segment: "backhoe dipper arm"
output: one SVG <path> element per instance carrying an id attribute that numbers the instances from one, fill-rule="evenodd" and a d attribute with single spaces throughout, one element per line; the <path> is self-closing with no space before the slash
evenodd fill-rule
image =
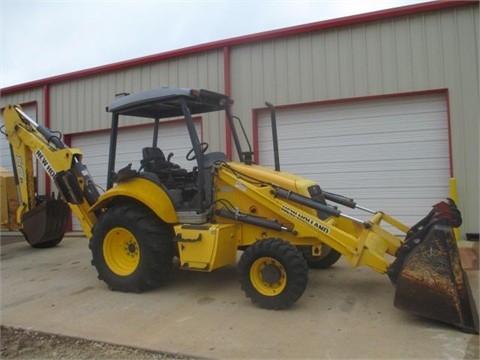
<path id="1" fill-rule="evenodd" d="M 98 191 L 87 169 L 82 163 L 83 153 L 79 150 L 70 148 L 61 141 L 60 137 L 53 133 L 47 128 L 37 123 L 22 111 L 21 107 L 17 105 L 8 105 L 5 109 L 3 115 L 5 126 L 5 134 L 10 144 L 21 204 L 17 213 L 17 221 L 20 225 L 24 225 L 26 215 L 37 207 L 35 196 L 32 154 L 36 157 L 50 177 L 54 180 L 59 192 L 70 208 L 80 220 L 81 225 L 86 235 L 91 238 L 91 231 L 96 221 L 96 214 L 89 212 L 89 208 L 95 203 L 99 196 Z M 46 218 L 46 222 L 51 220 Z"/>

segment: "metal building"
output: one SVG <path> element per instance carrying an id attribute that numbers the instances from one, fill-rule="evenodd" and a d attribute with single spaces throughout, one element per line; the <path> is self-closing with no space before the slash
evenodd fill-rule
<path id="1" fill-rule="evenodd" d="M 456 196 L 464 218 L 460 234 L 479 237 L 479 7 L 478 1 L 442 1 L 425 3 L 293 27 L 214 42 L 67 74 L 1 89 L 1 108 L 8 103 L 21 104 L 28 113 L 50 128 L 62 132 L 68 144 L 83 149 L 85 162 L 99 185 L 104 185 L 110 121 L 104 107 L 119 93 L 142 91 L 161 86 L 182 87 L 199 87 L 230 94 L 234 100 L 233 110 L 245 123 L 253 141 L 255 161 L 263 165 L 272 165 L 273 159 L 265 100 L 276 105 L 282 170 L 291 171 L 315 180 L 325 189 L 352 197 L 366 207 L 384 210 L 411 225 L 428 211 L 432 204 L 452 195 Z M 117 162 L 138 164 L 150 127 L 140 123 L 124 123 L 121 134 L 122 152 Z M 209 115 L 198 118 L 197 125 L 211 149 L 225 151 L 231 158 L 231 140 L 223 118 Z M 187 168 L 193 166 L 184 160 L 189 145 L 179 123 L 174 120 L 163 125 L 160 143 L 163 150 L 176 154 L 172 160 Z M 1 139 L 0 166 L 11 167 L 5 139 Z M 39 168 L 39 192 L 49 192 L 53 189 Z"/>

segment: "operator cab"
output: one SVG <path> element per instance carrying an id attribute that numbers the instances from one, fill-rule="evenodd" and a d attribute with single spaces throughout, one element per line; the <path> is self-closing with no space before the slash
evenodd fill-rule
<path id="1" fill-rule="evenodd" d="M 142 177 L 153 181 L 163 188 L 170 197 L 177 211 L 178 219 L 188 217 L 190 223 L 201 223 L 207 220 L 207 210 L 212 202 L 212 191 L 213 187 L 211 174 L 214 163 L 218 161 L 226 161 L 228 157 L 222 152 L 213 152 L 207 153 L 208 143 L 200 141 L 192 115 L 224 110 L 230 115 L 231 100 L 225 95 L 205 90 L 169 88 L 164 87 L 140 93 L 121 96 L 112 101 L 107 107 L 107 111 L 112 113 L 109 159 L 107 178 L 107 189 L 112 188 L 114 182 L 120 183 L 134 177 Z M 131 164 L 115 173 L 115 163 L 120 115 L 152 119 L 154 123 L 153 136 L 151 146 L 144 147 L 141 151 L 138 170 L 133 170 Z M 175 118 L 182 117 L 185 123 L 192 147 L 185 159 L 196 162 L 191 171 L 183 168 L 179 165 L 172 162 L 173 153 L 165 155 L 158 143 L 158 135 L 161 130 L 160 119 Z"/>

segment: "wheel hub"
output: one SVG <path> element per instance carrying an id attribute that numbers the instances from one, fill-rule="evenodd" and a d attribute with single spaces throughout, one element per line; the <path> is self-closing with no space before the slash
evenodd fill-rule
<path id="1" fill-rule="evenodd" d="M 261 257 L 254 261 L 250 269 L 250 279 L 253 285 L 258 292 L 265 296 L 276 296 L 284 290 L 286 286 L 287 278 L 285 269 L 279 261 L 271 257 Z"/>
<path id="2" fill-rule="evenodd" d="M 264 268 L 260 270 L 260 272 L 262 280 L 270 286 L 272 286 L 279 283 L 281 278 L 281 272 L 275 265 L 271 264 L 265 264 Z"/>
<path id="3" fill-rule="evenodd" d="M 137 254 L 138 250 L 138 249 L 137 245 L 130 240 L 126 245 L 125 249 L 127 254 L 128 255 L 133 257 Z"/>
<path id="4" fill-rule="evenodd" d="M 134 235 L 130 231 L 125 228 L 117 227 L 110 230 L 105 236 L 103 244 L 103 255 L 108 268 L 114 273 L 121 276 L 127 276 L 132 274 L 136 269 L 140 261 L 140 250 L 139 245 Z"/>

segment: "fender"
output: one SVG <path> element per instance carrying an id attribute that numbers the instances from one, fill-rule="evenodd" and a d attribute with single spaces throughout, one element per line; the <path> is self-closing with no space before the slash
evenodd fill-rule
<path id="1" fill-rule="evenodd" d="M 142 203 L 149 208 L 161 219 L 167 223 L 177 223 L 177 217 L 175 209 L 171 200 L 167 192 L 158 185 L 151 181 L 143 178 L 134 178 L 112 188 L 100 196 L 97 202 L 88 211 L 93 212 L 106 206 L 113 200 L 118 197 L 128 197 L 136 200 Z"/>

